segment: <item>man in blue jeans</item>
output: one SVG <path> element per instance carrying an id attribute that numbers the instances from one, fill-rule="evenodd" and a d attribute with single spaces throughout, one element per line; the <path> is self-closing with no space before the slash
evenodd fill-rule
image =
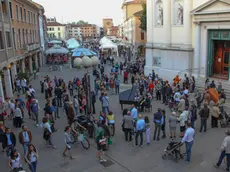
<path id="1" fill-rule="evenodd" d="M 193 144 L 195 134 L 195 130 L 191 127 L 191 123 L 189 121 L 187 124 L 187 128 L 183 138 L 182 137 L 182 141 L 181 142 L 186 144 L 186 161 L 184 162 L 189 163 L 190 163 L 191 151 Z"/>
<path id="2" fill-rule="evenodd" d="M 224 169 L 227 171 L 229 171 L 230 163 L 230 130 L 227 130 L 226 133 L 226 137 L 225 137 L 221 146 L 221 153 L 218 161 L 214 166 L 214 167 L 219 168 L 219 167 L 221 164 L 224 158 L 226 157 L 227 161 L 227 167 Z"/>

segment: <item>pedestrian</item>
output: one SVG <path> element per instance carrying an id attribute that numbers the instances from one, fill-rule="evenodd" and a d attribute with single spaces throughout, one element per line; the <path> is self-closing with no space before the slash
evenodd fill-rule
<path id="1" fill-rule="evenodd" d="M 5 150 L 3 146 L 3 138 L 5 131 L 5 127 L 3 122 L 1 120 L 0 122 L 0 143 L 2 148 L 2 152 L 6 151 Z"/>
<path id="2" fill-rule="evenodd" d="M 31 105 L 30 106 L 32 114 L 32 119 L 33 119 L 36 126 L 38 127 L 39 125 L 38 124 L 38 120 L 39 106 L 37 102 L 36 103 L 36 99 L 33 99 Z"/>
<path id="3" fill-rule="evenodd" d="M 209 111 L 208 104 L 206 103 L 204 103 L 204 107 L 201 109 L 199 113 L 201 121 L 200 132 L 202 132 L 203 130 L 204 127 L 204 131 L 205 133 L 207 129 L 207 120 L 209 117 L 210 109 Z"/>
<path id="4" fill-rule="evenodd" d="M 112 111 L 111 110 L 107 116 L 108 121 L 108 125 L 111 129 L 112 130 L 111 133 L 112 133 L 111 136 L 114 136 L 115 134 L 115 119 L 114 115 Z"/>
<path id="5" fill-rule="evenodd" d="M 139 147 L 142 147 L 143 143 L 143 134 L 145 127 L 145 122 L 143 118 L 142 120 L 142 116 L 140 113 L 138 116 L 138 119 L 136 123 L 136 131 L 135 142 L 135 146 L 138 147 L 138 138 L 140 135 L 140 142 Z"/>
<path id="6" fill-rule="evenodd" d="M 150 125 L 150 121 L 148 117 L 149 116 L 145 116 L 145 128 L 146 140 L 146 144 L 149 145 L 150 143 L 150 132 L 151 134 Z"/>
<path id="7" fill-rule="evenodd" d="M 192 128 L 195 128 L 195 122 L 197 119 L 197 109 L 195 105 L 191 105 L 190 113 L 190 117 L 189 117 L 191 122 Z"/>
<path id="8" fill-rule="evenodd" d="M 13 149 L 9 157 L 8 164 L 8 165 L 13 172 L 16 171 L 14 172 L 18 171 L 22 171 L 23 170 L 22 165 L 22 160 L 20 155 L 17 151 L 16 149 Z"/>
<path id="9" fill-rule="evenodd" d="M 120 90 L 120 81 L 118 77 L 116 78 L 115 79 L 115 91 L 116 95 L 119 94 Z"/>
<path id="10" fill-rule="evenodd" d="M 214 106 L 212 107 L 211 122 L 211 127 L 214 128 L 218 128 L 218 123 L 219 117 L 221 113 L 219 107 L 218 108 L 218 103 L 214 104 Z"/>
<path id="11" fill-rule="evenodd" d="M 177 123 L 178 121 L 176 116 L 176 112 L 172 112 L 172 113 L 169 117 L 168 122 L 169 122 L 170 136 L 171 140 L 173 138 L 176 138 L 176 131 Z"/>
<path id="12" fill-rule="evenodd" d="M 36 148 L 33 144 L 29 144 L 28 146 L 28 150 L 25 156 L 26 161 L 28 164 L 31 171 L 32 172 L 36 172 L 37 170 L 36 171 L 37 167 L 37 161 L 39 157 L 38 156 L 38 152 Z"/>
<path id="13" fill-rule="evenodd" d="M 63 92 L 61 88 L 61 86 L 57 86 L 59 87 L 56 87 L 54 92 L 57 97 L 58 105 L 60 107 L 62 107 L 62 98 Z"/>
<path id="14" fill-rule="evenodd" d="M 16 139 L 15 135 L 10 128 L 6 128 L 2 138 L 3 138 L 2 141 L 2 145 L 5 150 L 6 148 L 6 152 L 8 158 L 11 154 L 11 153 L 16 145 Z"/>
<path id="15" fill-rule="evenodd" d="M 102 110 L 104 114 L 110 113 L 109 112 L 109 96 L 108 98 L 107 93 L 102 92 L 100 99 L 100 100 L 102 104 Z"/>
<path id="16" fill-rule="evenodd" d="M 100 121 L 99 120 L 98 125 L 96 128 L 95 135 L 95 139 L 97 146 L 97 157 L 100 162 L 106 162 L 106 160 L 104 158 L 104 154 L 106 143 L 105 132 L 103 128 L 102 127 L 102 121 Z"/>
<path id="17" fill-rule="evenodd" d="M 25 156 L 28 149 L 29 144 L 31 144 L 32 139 L 32 135 L 31 131 L 29 131 L 27 126 L 25 125 L 23 126 L 22 127 L 22 131 L 20 132 L 18 136 L 19 140 L 20 143 L 22 144 L 24 152 L 24 156 Z"/>
<path id="18" fill-rule="evenodd" d="M 42 121 L 42 127 L 44 128 L 43 137 L 45 139 L 48 146 L 52 146 L 53 149 L 56 149 L 56 147 L 53 143 L 53 131 L 51 130 L 51 126 L 49 122 L 48 123 L 48 118 L 46 117 L 44 117 Z"/>
<path id="19" fill-rule="evenodd" d="M 183 138 L 185 130 L 186 130 L 186 124 L 188 121 L 189 116 L 188 107 L 185 108 L 185 109 L 180 115 L 178 119 L 178 120 L 180 123 L 180 137 Z"/>
<path id="20" fill-rule="evenodd" d="M 15 107 L 15 110 L 13 112 L 14 119 L 15 123 L 14 123 L 16 128 L 21 128 L 22 121 L 23 117 L 22 118 L 22 113 L 18 105 Z"/>
<path id="21" fill-rule="evenodd" d="M 165 125 L 166 117 L 166 113 L 164 109 L 162 109 L 161 112 L 162 113 L 163 121 L 161 126 L 162 134 L 163 132 L 162 138 L 166 138 L 165 127 L 166 129 Z"/>
<path id="22" fill-rule="evenodd" d="M 156 140 L 156 136 L 157 137 L 157 141 L 161 140 L 160 139 L 160 136 L 161 126 L 163 123 L 163 119 L 164 121 L 161 110 L 159 107 L 158 110 L 153 116 L 153 122 L 155 125 L 153 140 Z"/>
<path id="23" fill-rule="evenodd" d="M 191 123 L 189 121 L 187 124 L 187 128 L 185 133 L 183 137 L 181 142 L 186 144 L 186 161 L 185 161 L 186 163 L 190 163 L 191 157 L 191 152 L 194 140 L 195 132 L 195 130 L 191 127 Z"/>
<path id="24" fill-rule="evenodd" d="M 226 166 L 225 171 L 229 171 L 230 163 L 230 130 L 228 130 L 230 129 L 226 130 L 225 135 L 226 133 L 226 136 L 223 141 L 221 147 L 221 153 L 219 157 L 218 161 L 214 166 L 214 167 L 219 168 L 224 158 L 226 157 L 227 161 L 227 165 L 226 163 L 227 167 Z"/>
<path id="25" fill-rule="evenodd" d="M 21 85 L 23 94 L 25 94 L 27 85 L 27 82 L 25 78 L 22 78 L 21 81 Z"/>
<path id="26" fill-rule="evenodd" d="M 54 115 L 56 121 L 57 118 L 60 118 L 59 113 L 58 100 L 56 94 L 52 100 L 52 107 L 54 111 Z"/>
<path id="27" fill-rule="evenodd" d="M 64 135 L 65 136 L 64 141 L 66 146 L 64 151 L 63 154 L 64 157 L 67 156 L 66 154 L 67 150 L 70 156 L 70 159 L 74 159 L 74 157 L 72 155 L 70 149 L 71 151 L 71 145 L 73 144 L 73 140 L 71 138 L 71 127 L 70 126 L 66 126 L 64 132 L 65 132 Z"/>
<path id="28" fill-rule="evenodd" d="M 132 141 L 132 131 L 134 124 L 134 122 L 132 118 L 131 113 L 130 111 L 126 111 L 128 112 L 124 114 L 123 117 L 122 129 L 123 129 L 125 136 L 125 140 L 128 141 Z"/>

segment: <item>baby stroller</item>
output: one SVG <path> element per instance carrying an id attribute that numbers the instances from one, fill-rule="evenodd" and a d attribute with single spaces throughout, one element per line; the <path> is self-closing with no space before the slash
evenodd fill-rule
<path id="1" fill-rule="evenodd" d="M 183 159 L 184 155 L 183 157 L 183 154 L 181 154 L 180 148 L 182 145 L 182 143 L 181 142 L 177 142 L 173 140 L 171 140 L 171 141 L 168 145 L 166 149 L 164 151 L 164 155 L 162 155 L 162 159 L 165 160 L 167 156 L 168 156 L 172 157 L 175 162 L 178 162 L 179 159 Z"/>
<path id="2" fill-rule="evenodd" d="M 223 114 L 222 112 L 219 118 L 220 120 L 220 124 L 221 128 L 224 128 L 230 126 L 230 115 L 228 114 L 224 111 Z"/>

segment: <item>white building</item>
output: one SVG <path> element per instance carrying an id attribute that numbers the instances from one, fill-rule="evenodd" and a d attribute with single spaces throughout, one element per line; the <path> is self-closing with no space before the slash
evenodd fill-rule
<path id="1" fill-rule="evenodd" d="M 123 22 L 123 35 L 126 41 L 126 43 L 131 44 L 129 45 L 133 45 L 134 35 L 135 26 L 135 22 L 134 18 L 131 17 L 127 19 Z"/>
<path id="2" fill-rule="evenodd" d="M 148 75 L 154 69 L 162 78 L 171 79 L 176 75 L 184 71 L 188 72 L 197 77 L 217 77 L 223 79 L 229 79 L 230 48 L 230 0 L 147 0 L 147 33 L 146 58 L 145 75 Z"/>
<path id="3" fill-rule="evenodd" d="M 47 34 L 48 38 L 52 38 L 50 39 L 54 38 L 64 40 L 66 39 L 68 34 L 66 30 L 67 30 L 66 27 L 66 25 L 62 24 L 57 22 L 55 18 L 50 18 L 48 19 L 47 20 Z"/>

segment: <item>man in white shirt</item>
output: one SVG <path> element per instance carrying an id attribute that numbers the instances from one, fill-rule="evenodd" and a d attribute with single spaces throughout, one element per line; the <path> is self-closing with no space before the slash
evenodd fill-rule
<path id="1" fill-rule="evenodd" d="M 189 121 L 187 124 L 187 128 L 183 138 L 182 137 L 182 141 L 181 142 L 186 144 L 186 163 L 190 163 L 191 151 L 193 144 L 193 142 L 195 134 L 195 130 L 191 127 L 191 123 Z"/>
<path id="2" fill-rule="evenodd" d="M 24 77 L 21 81 L 21 85 L 23 93 L 23 95 L 26 91 L 27 82 L 25 78 Z"/>

